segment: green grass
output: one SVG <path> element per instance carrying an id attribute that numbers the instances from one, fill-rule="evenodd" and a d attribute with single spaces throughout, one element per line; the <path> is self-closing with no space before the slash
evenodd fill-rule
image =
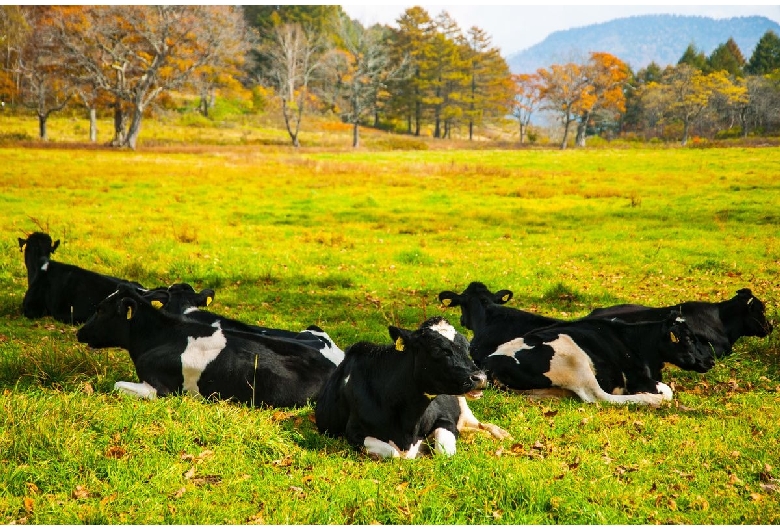
<path id="1" fill-rule="evenodd" d="M 243 524 L 247 523 L 546 524 L 776 524 L 780 522 L 779 396 L 778 338 L 740 340 L 734 354 L 703 375 L 668 369 L 664 379 L 675 387 L 675 401 L 659 409 L 586 404 L 572 399 L 536 401 L 491 389 L 471 406 L 477 416 L 511 431 L 512 440 L 496 441 L 480 433 L 462 436 L 455 457 L 377 462 L 353 450 L 343 441 L 320 436 L 312 422 L 313 409 L 259 410 L 179 396 L 143 403 L 112 392 L 116 380 L 136 380 L 132 364 L 124 350 L 91 351 L 75 341 L 75 328 L 46 319 L 31 322 L 19 314 L 27 278 L 16 238 L 42 227 L 62 243 L 54 258 L 154 286 L 183 281 L 217 290 L 213 310 L 251 323 L 293 329 L 319 324 L 344 348 L 361 339 L 388 343 L 388 324 L 413 328 L 429 316 L 443 314 L 457 325 L 460 313 L 438 306 L 439 290 L 461 290 L 474 279 L 515 293 L 510 305 L 561 317 L 577 317 L 597 306 L 625 302 L 664 305 L 687 299 L 722 300 L 746 286 L 767 303 L 770 318 L 777 320 L 779 254 L 780 157 L 777 148 L 588 150 L 550 151 L 368 148 L 354 152 L 325 146 L 300 150 L 268 145 L 245 145 L 220 129 L 200 127 L 183 135 L 202 135 L 199 145 L 177 147 L 172 135 L 136 152 L 42 146 L 0 148 L 0 473 L 0 521 L 40 524 Z"/>

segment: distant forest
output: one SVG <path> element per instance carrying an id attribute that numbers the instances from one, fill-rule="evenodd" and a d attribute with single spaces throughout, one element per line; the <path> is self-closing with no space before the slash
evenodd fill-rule
<path id="1" fill-rule="evenodd" d="M 460 28 L 445 10 L 433 17 L 422 7 L 407 8 L 392 26 L 364 26 L 348 17 L 339 6 L 108 6 L 0 6 L 0 36 L 3 54 L 0 86 L 4 112 L 33 113 L 38 117 L 40 139 L 46 139 L 47 117 L 68 107 L 85 109 L 93 125 L 98 116 L 113 116 L 115 146 L 136 148 L 143 118 L 161 110 L 196 113 L 211 121 L 217 100 L 229 101 L 244 114 L 278 112 L 293 146 L 299 146 L 301 123 L 312 113 L 334 116 L 353 127 L 353 146 L 360 146 L 360 127 L 372 127 L 408 135 L 481 140 L 513 118 L 518 126 L 519 143 L 538 142 L 543 134 L 557 138 L 561 147 L 584 146 L 591 137 L 688 142 L 691 137 L 721 138 L 777 134 L 780 129 L 780 40 L 776 32 L 768 29 L 749 52 L 731 35 L 706 52 L 693 41 L 675 60 L 665 65 L 652 61 L 635 72 L 618 49 L 593 50 L 579 59 L 548 63 L 531 71 L 512 74 L 509 64 L 492 43 L 492 37 L 479 27 Z M 542 131 L 531 123 L 536 112 L 550 112 L 557 120 L 556 131 Z"/>

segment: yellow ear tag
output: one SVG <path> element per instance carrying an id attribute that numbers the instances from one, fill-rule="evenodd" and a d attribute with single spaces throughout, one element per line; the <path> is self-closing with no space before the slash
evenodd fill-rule
<path id="1" fill-rule="evenodd" d="M 502 297 L 502 301 L 507 302 L 509 299 L 509 295 L 507 294 Z"/>
<path id="2" fill-rule="evenodd" d="M 127 320 L 128 320 L 132 319 L 133 313 L 132 307 L 128 307 L 127 310 Z"/>
<path id="3" fill-rule="evenodd" d="M 670 331 L 670 337 L 672 342 L 674 343 L 678 343 L 679 341 L 679 340 L 672 331 L 671 333 Z"/>
<path id="4" fill-rule="evenodd" d="M 161 309 L 163 307 L 163 303 L 157 300 L 154 300 L 150 302 L 152 306 L 157 309 Z M 128 320 L 130 317 L 131 316 L 128 316 Z"/>
<path id="5" fill-rule="evenodd" d="M 212 297 L 207 297 L 206 302 L 206 306 L 208 306 L 212 303 L 213 299 Z"/>
<path id="6" fill-rule="evenodd" d="M 443 299 L 442 302 L 443 306 L 448 307 L 452 302 L 452 300 L 450 299 Z"/>
<path id="7" fill-rule="evenodd" d="M 400 337 L 399 336 L 395 343 L 395 347 L 397 351 L 403 351 L 404 349 L 404 343 L 402 338 Z"/>

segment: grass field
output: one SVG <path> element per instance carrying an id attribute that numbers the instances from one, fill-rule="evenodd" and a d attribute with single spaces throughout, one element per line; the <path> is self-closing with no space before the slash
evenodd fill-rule
<path id="1" fill-rule="evenodd" d="M 20 315 L 27 277 L 16 238 L 43 228 L 62 243 L 53 258 L 154 286 L 183 281 L 217 290 L 213 311 L 261 325 L 298 329 L 317 323 L 343 348 L 361 339 L 389 343 L 388 324 L 413 328 L 429 316 L 441 314 L 458 326 L 459 312 L 440 307 L 436 296 L 442 289 L 461 291 L 471 280 L 515 292 L 511 306 L 571 319 L 595 307 L 628 301 L 658 306 L 691 299 L 719 301 L 748 286 L 767 305 L 770 318 L 776 321 L 780 287 L 780 152 L 777 148 L 537 150 L 381 150 L 397 141 L 374 137 L 363 150 L 334 149 L 335 137 L 297 152 L 283 145 L 260 145 L 277 133 L 252 131 L 258 145 L 243 145 L 239 137 L 209 145 L 219 130 L 180 133 L 203 135 L 197 146 L 157 140 L 134 152 L 8 143 L 0 149 L 0 510 L 3 523 L 66 524 L 373 523 L 780 524 L 780 373 L 777 332 L 766 339 L 741 339 L 733 353 L 705 375 L 667 369 L 663 379 L 675 389 L 675 401 L 658 409 L 586 404 L 573 399 L 536 401 L 491 389 L 471 406 L 478 417 L 507 429 L 514 438 L 500 442 L 480 433 L 462 436 L 455 457 L 377 462 L 353 450 L 343 441 L 320 436 L 312 422 L 313 409 L 259 410 L 180 396 L 144 403 L 112 392 L 115 380 L 136 380 L 132 363 L 124 350 L 90 350 L 76 341 L 74 327 L 46 319 L 31 322 Z"/>

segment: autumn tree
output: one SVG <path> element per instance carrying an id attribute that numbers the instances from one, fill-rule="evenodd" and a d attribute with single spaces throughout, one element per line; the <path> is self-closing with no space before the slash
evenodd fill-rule
<path id="1" fill-rule="evenodd" d="M 541 89 L 541 95 L 544 101 L 542 108 L 549 110 L 557 114 L 563 126 L 563 135 L 560 149 L 567 149 L 568 135 L 571 124 L 578 120 L 583 104 L 583 96 L 587 95 L 588 78 L 581 65 L 571 62 L 563 65 L 553 64 L 549 69 L 541 68 L 536 70 L 542 82 Z"/>
<path id="2" fill-rule="evenodd" d="M 741 51 L 733 38 L 729 38 L 727 42 L 716 47 L 707 60 L 710 71 L 725 71 L 730 75 L 736 77 L 742 77 L 743 73 L 743 69 L 746 63 Z"/>
<path id="3" fill-rule="evenodd" d="M 345 121 L 353 126 L 353 147 L 359 147 L 359 125 L 362 120 L 376 113 L 380 95 L 390 80 L 402 77 L 405 64 L 392 65 L 386 44 L 389 30 L 379 25 L 366 29 L 361 24 L 352 21 L 345 15 L 339 18 L 337 34 L 339 46 L 330 51 L 324 62 L 324 68 L 327 79 L 324 84 L 334 90 L 329 92 L 333 105 Z"/>
<path id="4" fill-rule="evenodd" d="M 0 66 L 0 98 L 4 103 L 7 99 L 13 104 L 16 100 L 17 95 L 21 86 L 21 77 L 20 62 L 22 49 L 28 39 L 31 29 L 20 6 L 2 5 L 0 9 L 0 45 L 2 53 L 2 62 Z"/>
<path id="5" fill-rule="evenodd" d="M 466 42 L 466 59 L 468 63 L 468 84 L 465 101 L 469 140 L 473 140 L 474 126 L 483 124 L 487 120 L 503 116 L 512 105 L 514 94 L 514 87 L 508 65 L 496 47 L 492 46 L 492 39 L 483 29 L 473 26 L 467 31 Z"/>
<path id="6" fill-rule="evenodd" d="M 114 97 L 115 131 L 114 145 L 136 148 L 143 117 L 150 105 L 163 93 L 184 87 L 201 68 L 214 63 L 224 56 L 234 56 L 244 52 L 243 40 L 235 37 L 244 33 L 243 15 L 237 8 L 226 6 L 134 6 L 111 5 L 84 8 L 83 14 L 74 17 L 65 11 L 57 24 L 59 43 L 69 63 L 76 64 L 82 77 L 89 77 L 101 89 Z M 126 120 L 126 111 L 131 114 Z"/>
<path id="7" fill-rule="evenodd" d="M 530 123 L 533 115 L 540 106 L 542 101 L 542 83 L 541 76 L 537 73 L 531 74 L 515 74 L 511 76 L 515 87 L 515 97 L 512 106 L 512 115 L 518 120 L 519 128 L 519 138 L 520 144 L 524 144 Z"/>
<path id="8" fill-rule="evenodd" d="M 578 106 L 579 114 L 576 139 L 576 146 L 584 147 L 586 130 L 591 119 L 598 112 L 608 113 L 613 115 L 625 111 L 625 102 L 624 85 L 629 75 L 628 66 L 615 56 L 602 52 L 592 52 L 588 63 L 586 63 L 582 69 L 585 80 L 585 86 Z"/>
<path id="9" fill-rule="evenodd" d="M 265 65 L 260 78 L 261 83 L 274 89 L 277 96 L 281 101 L 281 108 L 286 128 L 294 147 L 300 147 L 299 136 L 300 126 L 314 77 L 322 65 L 323 42 L 320 36 L 316 35 L 305 29 L 299 24 L 286 23 L 273 27 L 270 38 L 259 49 Z"/>

